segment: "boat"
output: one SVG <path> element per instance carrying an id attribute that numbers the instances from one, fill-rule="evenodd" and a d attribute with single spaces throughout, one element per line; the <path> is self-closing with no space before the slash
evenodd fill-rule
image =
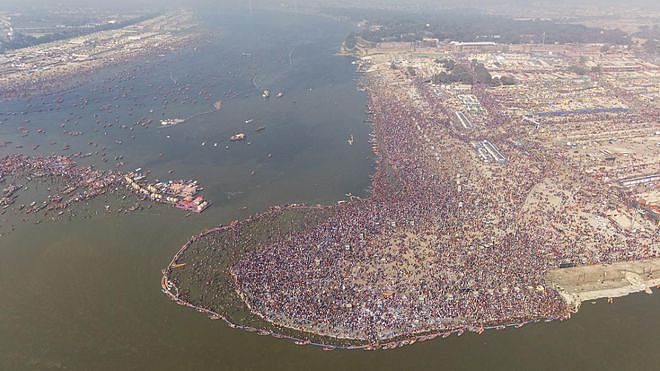
<path id="1" fill-rule="evenodd" d="M 347 140 L 347 141 L 349 145 L 353 145 L 354 141 L 354 138 L 352 134 L 351 134 Z"/>
<path id="2" fill-rule="evenodd" d="M 261 126 L 255 129 L 256 132 L 260 132 L 266 129 L 264 128 L 266 127 Z"/>
<path id="3" fill-rule="evenodd" d="M 236 134 L 231 136 L 230 139 L 232 141 L 241 141 L 245 140 L 245 134 L 243 133 L 238 133 Z"/>
<path id="4" fill-rule="evenodd" d="M 186 120 L 182 119 L 172 118 L 170 119 L 165 119 L 160 121 L 161 126 L 159 127 L 167 127 L 174 126 L 178 124 L 182 123 Z"/>
<path id="5" fill-rule="evenodd" d="M 284 96 L 284 92 L 280 91 L 276 94 L 277 99 L 278 98 L 280 98 Z"/>
<path id="6" fill-rule="evenodd" d="M 161 283 L 161 287 L 165 290 L 167 289 L 168 285 L 168 281 L 166 277 L 162 277 Z"/>
<path id="7" fill-rule="evenodd" d="M 247 119 L 249 120 L 245 120 L 245 124 L 249 124 L 253 122 L 255 120 L 253 119 Z"/>
<path id="8" fill-rule="evenodd" d="M 262 97 L 265 98 L 266 98 L 270 97 L 270 93 L 271 94 L 269 90 L 267 89 L 265 89 L 262 94 Z"/>

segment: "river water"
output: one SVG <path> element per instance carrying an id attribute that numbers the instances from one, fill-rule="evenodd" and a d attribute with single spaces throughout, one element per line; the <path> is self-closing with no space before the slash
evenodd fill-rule
<path id="1" fill-rule="evenodd" d="M 76 217 L 35 224 L 35 220 L 10 212 L 0 216 L 0 370 L 66 369 L 71 370 L 334 369 L 655 369 L 659 363 L 660 297 L 641 294 L 619 299 L 613 304 L 586 304 L 571 321 L 535 324 L 519 329 L 454 336 L 390 351 L 323 351 L 228 328 L 224 324 L 170 302 L 160 291 L 160 271 L 190 235 L 203 229 L 250 215 L 273 205 L 295 202 L 330 203 L 346 198 L 346 194 L 367 195 L 375 161 L 368 142 L 370 127 L 364 123 L 366 96 L 357 87 L 358 76 L 348 58 L 334 55 L 350 27 L 325 18 L 279 14 L 225 15 L 215 10 L 204 12 L 204 22 L 214 36 L 193 50 L 143 59 L 88 76 L 81 85 L 65 93 L 0 104 L 0 141 L 12 141 L 0 155 L 18 151 L 29 153 L 87 153 L 107 146 L 108 158 L 124 155 L 125 169 L 140 167 L 151 169 L 153 178 L 198 178 L 213 206 L 202 214 L 186 217 L 183 212 L 159 205 L 128 215 L 103 211 L 106 204 L 113 212 L 121 203 L 109 196 L 82 206 Z M 174 128 L 121 128 L 143 118 L 186 117 L 209 110 L 216 99 L 223 99 L 222 110 L 197 116 Z M 250 144 L 229 142 L 229 135 L 244 131 Z M 285 92 L 284 98 L 262 99 L 262 89 Z M 95 155 L 80 161 L 111 167 Z M 21 137 L 19 127 L 31 128 L 30 135 Z M 356 139 L 352 147 L 346 140 L 351 134 Z M 70 144 L 71 150 L 62 151 L 63 143 Z M 34 185 L 28 195 L 40 193 Z M 45 129 L 45 135 L 35 133 L 37 128 Z M 52 103 L 59 95 L 61 104 Z"/>

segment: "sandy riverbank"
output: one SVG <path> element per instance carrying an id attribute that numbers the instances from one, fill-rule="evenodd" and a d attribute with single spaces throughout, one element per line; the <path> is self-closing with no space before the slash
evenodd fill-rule
<path id="1" fill-rule="evenodd" d="M 189 46 L 204 34 L 199 31 L 193 12 L 181 10 L 157 16 L 133 25 L 117 29 L 97 32 L 85 35 L 0 53 L 0 99 L 8 99 L 64 89 L 76 85 L 77 77 L 96 71 L 101 68 L 125 62 L 133 58 L 162 55 L 185 46 Z"/>

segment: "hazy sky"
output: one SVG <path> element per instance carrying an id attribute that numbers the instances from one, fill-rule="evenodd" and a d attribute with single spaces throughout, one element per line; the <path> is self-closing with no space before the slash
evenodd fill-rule
<path id="1" fill-rule="evenodd" d="M 576 6 L 580 8 L 591 7 L 598 9 L 615 7 L 620 9 L 633 8 L 639 8 L 651 10 L 660 10 L 660 0 L 539 0 L 384 0 L 251 0 L 254 7 L 268 6 L 273 7 L 285 3 L 292 4 L 297 1 L 298 5 L 302 6 L 311 4 L 318 5 L 365 7 L 375 7 L 379 6 L 415 8 L 425 9 L 454 7 L 487 8 L 509 8 L 513 9 L 530 8 L 544 8 L 548 7 L 569 9 Z M 34 7 L 53 6 L 110 7 L 118 9 L 153 8 L 159 8 L 181 6 L 185 7 L 202 5 L 224 7 L 229 6 L 233 8 L 246 7 L 249 0 L 0 0 L 0 7 L 4 9 L 29 6 Z"/>

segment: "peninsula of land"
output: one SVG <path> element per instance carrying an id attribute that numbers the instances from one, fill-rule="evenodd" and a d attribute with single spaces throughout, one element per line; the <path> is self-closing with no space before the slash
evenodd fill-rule
<path id="1" fill-rule="evenodd" d="M 370 197 L 363 199 L 352 198 L 331 206 L 288 205 L 271 209 L 251 218 L 200 233 L 183 246 L 164 271 L 162 289 L 171 299 L 236 327 L 327 348 L 390 348 L 455 333 L 523 325 L 530 322 L 568 319 L 582 301 L 648 290 L 658 284 L 659 232 L 660 129 L 657 98 L 660 85 L 658 67 L 649 60 L 622 47 L 605 51 L 600 44 L 561 45 L 440 42 L 430 40 L 414 43 L 379 43 L 363 47 L 356 62 L 363 74 L 362 86 L 368 94 L 373 147 L 378 159 Z"/>

